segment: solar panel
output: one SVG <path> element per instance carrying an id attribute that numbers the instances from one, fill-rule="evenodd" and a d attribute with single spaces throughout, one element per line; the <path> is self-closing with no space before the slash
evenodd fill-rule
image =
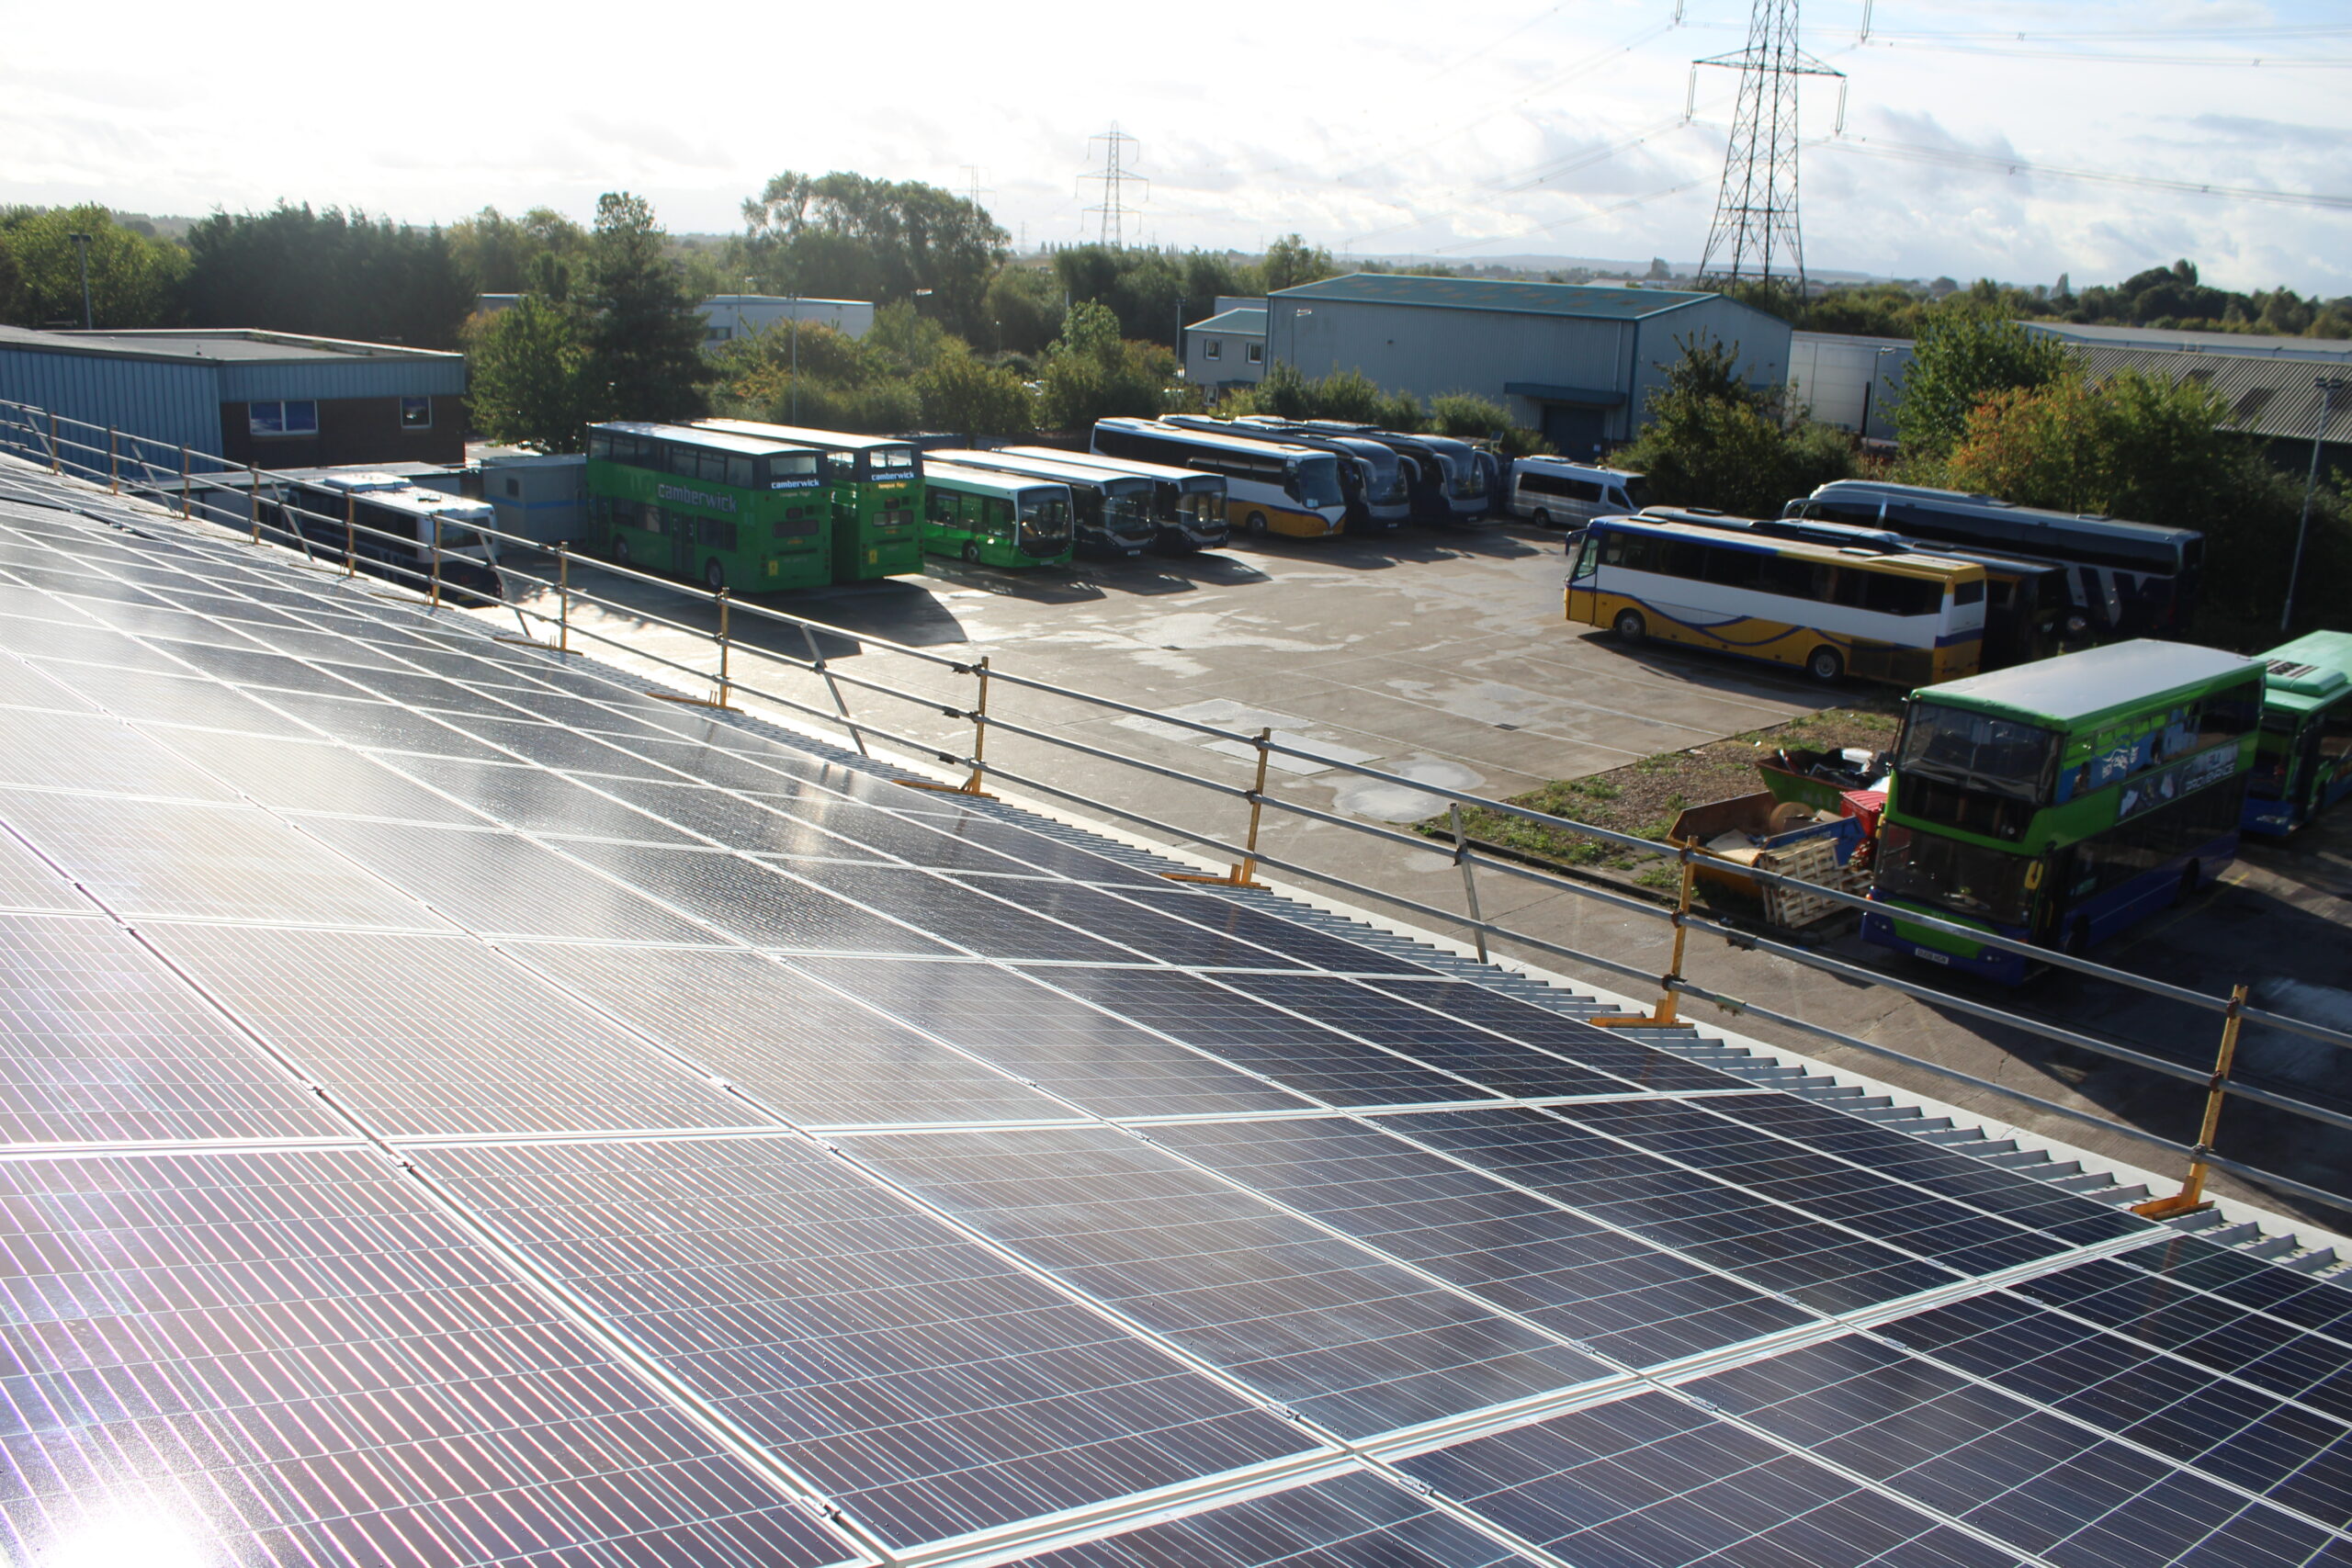
<path id="1" fill-rule="evenodd" d="M 682 781 L 667 784 L 643 780 L 599 777 L 594 786 L 726 847 L 790 857 L 878 861 L 879 852 L 820 829 L 745 796 Z"/>
<path id="2" fill-rule="evenodd" d="M 1596 1028 L 1479 985 L 1450 981 L 1391 981 L 1370 976 L 1362 983 L 1463 1021 L 1476 1024 L 1610 1075 L 1631 1087 L 1664 1092 L 1746 1087 L 1742 1079 Z"/>
<path id="3" fill-rule="evenodd" d="M 481 816 L 423 787 L 363 754 L 321 738 L 273 739 L 150 723 L 139 727 L 155 742 L 209 772 L 262 806 L 292 810 L 314 810 L 407 820 L 481 826 Z"/>
<path id="4" fill-rule="evenodd" d="M 990 964 L 961 963 L 899 964 L 868 960 L 795 958 L 792 965 L 1092 1114 L 1106 1116 L 1212 1114 L 1310 1108 L 1312 1102 Z"/>
<path id="5" fill-rule="evenodd" d="M 1996 1292 L 1897 1320 L 1884 1327 L 1883 1336 L 1925 1356 L 2065 1416 L 2074 1416 L 2221 1481 L 2245 1488 L 2333 1529 L 2352 1524 L 2352 1424 L 2065 1314 L 2040 1307 L 2008 1292 Z"/>
<path id="6" fill-rule="evenodd" d="M 1574 1126 L 1542 1110 L 1500 1109 L 1403 1114 L 1381 1117 L 1380 1125 L 1568 1204 L 1768 1291 L 1781 1292 L 1825 1312 L 1844 1311 L 1953 1283 L 1958 1273 Z"/>
<path id="7" fill-rule="evenodd" d="M 946 879 L 910 868 L 806 861 L 780 863 L 784 872 L 872 909 L 930 929 L 966 949 L 994 958 L 1114 963 L 1133 958 L 1131 953 L 1033 914 L 1018 904 L 981 894 Z"/>
<path id="8" fill-rule="evenodd" d="M 733 940 L 751 945 L 806 952 L 930 954 L 952 952 L 944 942 L 772 870 L 767 864 L 729 852 L 570 841 L 566 852 L 705 921 Z"/>
<path id="9" fill-rule="evenodd" d="M 400 937 L 370 933 L 166 925 L 149 927 L 151 940 L 328 1090 L 335 1103 L 386 1137 L 446 1137 L 511 1134 L 692 1130 L 761 1125 L 766 1119 L 721 1093 L 706 1079 L 464 938 Z"/>
<path id="10" fill-rule="evenodd" d="M 1268 1461 L 1312 1447 L 1303 1434 L 832 1161 L 784 1139 L 422 1150 L 417 1157 L 606 1320 L 891 1545 L 910 1546 Z"/>
<path id="11" fill-rule="evenodd" d="M 440 924 L 429 911 L 361 872 L 263 811 L 246 807 L 190 804 L 41 791 L 0 790 L 0 818 L 114 909 L 126 915 L 285 920 L 414 930 Z"/>
<path id="12" fill-rule="evenodd" d="M 1811 1314 L 1597 1222 L 1559 1202 L 1504 1184 L 1358 1120 L 1279 1120 L 1174 1124 L 1153 1129 L 1155 1140 L 1288 1208 L 1306 1213 L 1377 1249 L 1630 1366 L 1656 1365 L 1817 1321 Z"/>
<path id="13" fill-rule="evenodd" d="M 1037 1568 L 1527 1568 L 1531 1561 L 1436 1510 L 1400 1488 L 1363 1472 L 1354 1472 L 1174 1519 L 1148 1524 L 1115 1537 L 1044 1553 L 1026 1560 Z"/>
<path id="14" fill-rule="evenodd" d="M 1813 1454 L 2008 1544 L 2059 1564 L 2288 1563 L 2344 1560 L 2346 1544 L 2322 1527 L 1992 1388 L 1866 1337 L 1852 1336 L 1804 1348 L 1684 1385 L 1692 1393 Z"/>
<path id="15" fill-rule="evenodd" d="M 510 944 L 509 953 L 685 1056 L 697 1060 L 788 1119 L 802 1125 L 922 1123 L 945 1119 L 972 1122 L 1051 1118 L 1070 1114 L 1069 1108 L 1004 1073 L 935 1043 L 764 956 L 738 950 L 678 950 L 533 942 Z"/>
<path id="16" fill-rule="evenodd" d="M 0 1161 L 0 1277 L 13 1307 L 0 1321 L 0 1345 L 16 1369 L 0 1422 L 11 1482 L 0 1512 L 0 1538 L 13 1560 L 47 1562 L 510 1562 L 775 1563 L 810 1568 L 856 1556 L 506 1272 L 415 1187 L 372 1153 L 319 1150 Z"/>
<path id="17" fill-rule="evenodd" d="M 1129 1135 L 1105 1129 L 1057 1128 L 1016 1131 L 856 1135 L 851 1152 L 1086 1295 L 1111 1305 L 1272 1400 L 1341 1435 L 1359 1438 L 1605 1378 L 1607 1367 L 1242 1192 Z"/>
<path id="18" fill-rule="evenodd" d="M 1662 1393 L 1651 1393 L 1402 1461 L 1406 1472 L 1569 1562 L 1615 1568 L 1690 1568 L 1752 1564 L 1801 1568 L 2007 1568 L 2018 1559 L 1899 1501 Z"/>
<path id="19" fill-rule="evenodd" d="M 0 914 L 0 1141 L 9 1145 L 222 1139 L 349 1139 L 349 1127 L 325 1112 L 301 1083 L 211 1010 L 119 926 L 95 914 L 72 918 Z"/>
<path id="20" fill-rule="evenodd" d="M 425 903 L 445 919 L 479 933 L 615 941 L 707 943 L 721 938 L 551 849 L 510 833 L 308 817 L 303 828 Z"/>
<path id="21" fill-rule="evenodd" d="M 1339 973 L 1375 975 L 1424 972 L 1422 966 L 1385 954 L 1373 948 L 1329 935 L 1225 897 L 1164 885 L 1159 887 L 1136 886 L 1131 894 L 1180 917 L 1258 945 L 1268 947 L 1315 967 Z"/>
<path id="22" fill-rule="evenodd" d="M 503 824 L 527 830 L 676 844 L 695 842 L 689 835 L 561 775 L 543 769 L 519 764 L 497 764 L 421 757 L 386 757 L 385 765 L 458 799 Z"/>
<path id="23" fill-rule="evenodd" d="M 973 876 L 968 885 L 1100 937 L 1120 942 L 1141 955 L 1168 964 L 1206 968 L 1238 967 L 1296 969 L 1302 966 L 1271 950 L 1236 940 L 1228 933 L 1177 918 L 1177 913 L 1083 885 L 1028 877 L 1019 881 Z"/>
<path id="24" fill-rule="evenodd" d="M 236 794 L 122 723 L 110 717 L 0 708 L 0 784 L 44 786 L 65 777 L 83 789 L 218 802 L 233 801 Z"/>
<path id="25" fill-rule="evenodd" d="M 1365 1046 L 1306 1020 L 1275 1010 L 1204 978 L 1179 972 L 1057 965 L 1032 971 L 1033 979 L 1070 992 L 1111 1011 L 1327 1104 L 1356 1106 L 1412 1104 L 1491 1099 L 1476 1086 Z"/>
<path id="26" fill-rule="evenodd" d="M 115 1562 L 83 1538 L 133 1506 L 194 1529 L 202 1561 L 770 1564 L 888 1558 L 1085 1568 L 1442 1568 L 1541 1562 L 1586 1568 L 1966 1568 L 2352 1562 L 2352 1289 L 2148 1221 L 1917 1133 L 1581 1022 L 1601 1004 L 1272 894 L 1169 884 L 1151 857 L 1001 802 L 903 789 L 888 766 L 735 716 L 655 701 L 624 672 L 490 640 L 487 617 L 426 607 L 80 491 L 74 504 L 145 519 L 145 537 L 0 502 L 0 1557 Z"/>

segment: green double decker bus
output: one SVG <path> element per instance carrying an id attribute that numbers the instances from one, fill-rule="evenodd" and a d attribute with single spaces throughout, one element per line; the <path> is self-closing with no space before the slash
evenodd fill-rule
<path id="1" fill-rule="evenodd" d="M 2246 832 L 2285 837 L 2352 791 L 2352 634 L 2318 630 L 2258 656 L 2266 671 L 2265 712 L 2241 824 Z"/>
<path id="2" fill-rule="evenodd" d="M 919 573 L 922 570 L 919 524 L 922 507 L 922 465 L 917 446 L 903 439 L 732 419 L 697 421 L 698 428 L 788 443 L 816 449 L 831 515 L 832 582 L 843 583 Z"/>
<path id="3" fill-rule="evenodd" d="M 829 509 L 821 490 L 819 451 L 776 439 L 657 423 L 615 422 L 588 427 L 585 487 L 592 545 L 619 564 L 699 580 L 709 589 L 757 592 L 822 586 L 832 581 Z"/>
<path id="4" fill-rule="evenodd" d="M 2172 642 L 2134 639 L 1914 691 L 1908 703 L 1877 848 L 1864 938 L 1940 965 L 2017 985 L 2030 973 L 2025 957 L 1902 919 L 1907 909 L 2076 954 L 2191 893 L 2233 859 L 2263 705 L 2263 664 L 2235 655 Z"/>
<path id="5" fill-rule="evenodd" d="M 1070 563 L 1074 541 L 1072 497 L 1066 484 L 933 461 L 926 469 L 922 544 L 927 553 L 961 558 L 967 563 L 1006 568 L 1066 567 Z"/>

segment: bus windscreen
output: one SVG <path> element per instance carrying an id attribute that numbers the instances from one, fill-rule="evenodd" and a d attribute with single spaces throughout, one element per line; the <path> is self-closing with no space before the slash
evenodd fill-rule
<path id="1" fill-rule="evenodd" d="M 1896 764 L 1897 772 L 1910 770 L 1969 787 L 2036 803 L 2047 797 L 2061 736 L 2048 728 L 1923 701 L 1912 705 Z"/>

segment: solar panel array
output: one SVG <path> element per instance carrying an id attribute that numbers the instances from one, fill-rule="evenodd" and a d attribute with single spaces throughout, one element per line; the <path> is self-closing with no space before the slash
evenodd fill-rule
<path id="1" fill-rule="evenodd" d="M 2352 1289 L 2154 1224 L 1859 1104 L 1761 1088 L 1689 1052 L 1580 1023 L 1576 998 L 1272 897 L 1177 886 L 1152 856 L 999 806 L 899 788 L 880 765 L 649 695 L 623 675 L 177 525 L 0 501 L 0 1547 L 16 1562 L 817 1564 L 1033 1561 L 1063 1568 L 1396 1568 L 2352 1562 Z"/>

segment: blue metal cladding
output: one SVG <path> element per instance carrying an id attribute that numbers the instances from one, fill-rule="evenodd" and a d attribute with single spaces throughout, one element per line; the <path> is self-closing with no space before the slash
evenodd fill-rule
<path id="1" fill-rule="evenodd" d="M 0 398 L 38 406 L 64 417 L 116 429 L 172 446 L 186 445 L 197 450 L 217 451 L 221 444 L 220 366 L 20 350 L 0 344 Z"/>

